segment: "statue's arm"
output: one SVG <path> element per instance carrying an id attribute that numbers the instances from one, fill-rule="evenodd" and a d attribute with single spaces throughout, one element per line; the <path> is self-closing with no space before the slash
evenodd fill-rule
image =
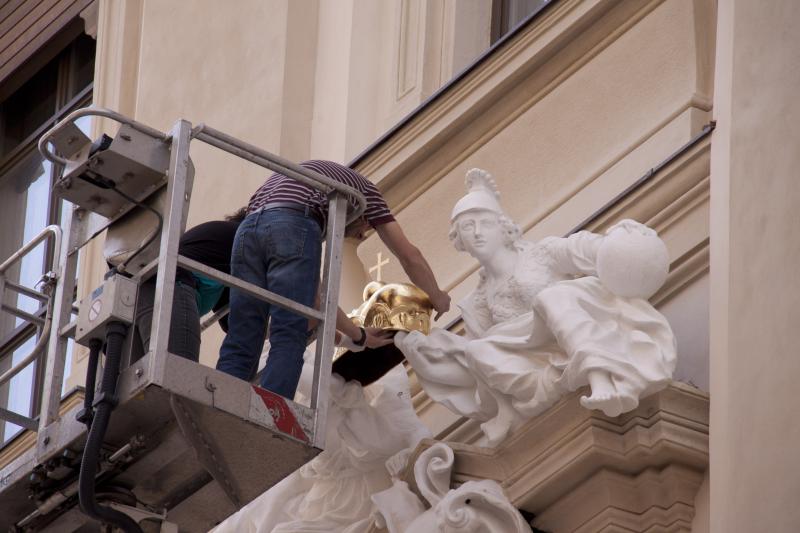
<path id="1" fill-rule="evenodd" d="M 548 251 L 555 268 L 562 273 L 572 275 L 597 275 L 596 267 L 598 250 L 605 237 L 601 235 L 585 231 L 579 231 L 565 238 L 550 237 L 540 241 L 540 245 L 544 246 Z"/>

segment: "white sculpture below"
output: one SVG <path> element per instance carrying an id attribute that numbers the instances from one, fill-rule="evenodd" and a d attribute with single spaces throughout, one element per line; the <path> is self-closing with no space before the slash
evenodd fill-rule
<path id="1" fill-rule="evenodd" d="M 391 533 L 530 533 L 531 529 L 514 506 L 508 501 L 499 484 L 491 480 L 469 481 L 455 489 L 450 489 L 451 472 L 454 460 L 453 450 L 445 444 L 436 443 L 421 454 L 414 466 L 415 479 L 420 492 L 432 508 L 427 510 L 406 483 L 395 477 L 391 488 L 371 496 L 377 508 L 375 519 L 377 525 L 386 529 Z"/>
<path id="2" fill-rule="evenodd" d="M 497 445 L 509 432 L 552 405 L 567 392 L 589 384 L 592 394 L 581 399 L 582 406 L 615 416 L 635 408 L 640 398 L 663 388 L 671 378 L 676 362 L 675 338 L 665 318 L 646 301 L 665 281 L 669 262 L 666 247 L 653 230 L 629 219 L 610 227 L 605 236 L 582 231 L 565 238 L 547 238 L 535 243 L 523 240 L 518 227 L 502 211 L 494 179 L 484 170 L 474 169 L 467 173 L 468 193 L 453 207 L 450 236 L 457 250 L 470 253 L 481 264 L 478 286 L 460 304 L 467 335 L 461 336 L 436 328 L 427 337 L 419 332 L 399 333 L 394 340 L 414 369 L 427 395 L 460 415 L 479 420 L 488 445 Z"/>
<path id="3" fill-rule="evenodd" d="M 326 447 L 321 454 L 213 529 L 214 533 L 236 533 L 244 531 L 254 533 L 365 533 L 372 527 L 374 506 L 369 496 L 391 486 L 391 478 L 385 466 L 388 458 L 399 465 L 421 439 L 430 436 L 430 432 L 418 419 L 411 404 L 406 371 L 399 365 L 375 383 L 365 388 L 355 382 L 344 382 L 337 374 L 332 376 Z M 300 387 L 301 391 L 309 392 L 313 368 L 313 352 L 307 352 Z"/>

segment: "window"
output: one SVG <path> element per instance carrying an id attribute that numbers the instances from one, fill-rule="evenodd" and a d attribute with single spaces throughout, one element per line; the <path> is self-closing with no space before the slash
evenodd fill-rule
<path id="1" fill-rule="evenodd" d="M 525 20 L 531 15 L 537 12 L 547 4 L 550 0 L 494 0 L 492 7 L 491 43 L 493 44 Z"/>
<path id="2" fill-rule="evenodd" d="M 94 66 L 95 42 L 91 37 L 81 34 L 64 49 L 26 80 L 14 79 L 13 75 L 0 86 L 0 107 L 0 263 L 50 224 L 59 223 L 66 212 L 64 202 L 55 202 L 50 195 L 51 187 L 59 168 L 43 158 L 36 148 L 39 136 L 74 109 L 88 105 L 91 101 Z M 43 368 L 33 363 L 0 389 L 0 406 L 28 417 L 40 407 L 35 405 L 42 379 Z M 22 320 L 4 312 L 0 314 L 0 374 L 29 353 L 35 343 L 35 329 Z M 43 243 L 22 260 L 20 265 L 7 273 L 8 279 L 33 289 L 41 276 L 50 269 L 46 247 Z M 42 313 L 40 301 L 7 290 L 4 303 L 33 314 Z M 0 420 L 0 446 L 20 432 L 20 427 Z M 89 121 L 85 119 L 79 125 L 88 135 Z"/>

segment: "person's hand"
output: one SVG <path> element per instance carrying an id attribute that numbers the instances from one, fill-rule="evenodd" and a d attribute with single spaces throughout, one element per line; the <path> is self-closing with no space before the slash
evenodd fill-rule
<path id="1" fill-rule="evenodd" d="M 450 309 L 451 298 L 447 293 L 443 291 L 439 291 L 437 295 L 430 297 L 432 303 L 434 308 L 437 312 L 433 320 L 437 320 L 445 313 Z"/>
<path id="2" fill-rule="evenodd" d="M 393 342 L 393 332 L 391 331 L 373 327 L 365 328 L 367 335 L 365 346 L 371 348 L 376 348 L 390 344 Z"/>
<path id="3" fill-rule="evenodd" d="M 356 344 L 352 338 L 346 334 L 337 331 L 336 336 L 337 334 L 336 343 L 337 345 L 346 349 L 352 352 L 359 352 L 363 350 L 366 346 L 366 342 L 361 344 Z"/>
<path id="4" fill-rule="evenodd" d="M 341 333 L 341 338 L 337 344 L 353 352 L 358 352 L 363 350 L 367 347 L 372 348 L 377 348 L 392 343 L 393 332 L 378 328 L 370 327 L 364 329 L 366 336 L 364 343 L 360 344 L 356 344 L 352 338 L 345 334 Z"/>

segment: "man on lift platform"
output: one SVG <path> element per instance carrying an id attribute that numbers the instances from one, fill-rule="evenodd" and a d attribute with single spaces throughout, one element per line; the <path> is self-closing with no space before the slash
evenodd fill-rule
<path id="1" fill-rule="evenodd" d="M 248 214 L 236 233 L 231 260 L 231 271 L 234 276 L 307 306 L 312 306 L 316 297 L 319 278 L 322 240 L 327 219 L 327 200 L 322 193 L 285 175 L 277 173 L 269 177 L 251 198 L 247 210 Z M 270 321 L 270 352 L 260 386 L 290 399 L 294 397 L 302 367 L 308 328 L 308 319 L 252 297 L 231 287 L 229 331 L 221 347 L 217 369 L 248 381 L 254 377 L 266 333 L 266 322 Z M 352 233 L 364 232 L 370 225 L 399 261 L 411 281 L 427 293 L 438 316 L 450 309 L 450 297 L 439 288 L 432 270 L 418 248 L 409 241 L 390 211 L 380 192 L 367 178 L 347 167 L 330 161 L 314 160 L 300 163 L 305 167 L 356 189 L 366 197 L 367 205 L 363 217 L 348 229 Z M 390 343 L 391 339 L 377 328 L 361 328 L 352 323 L 343 311 L 338 309 L 336 328 L 351 340 L 343 339 L 344 346 L 376 348 Z"/>

